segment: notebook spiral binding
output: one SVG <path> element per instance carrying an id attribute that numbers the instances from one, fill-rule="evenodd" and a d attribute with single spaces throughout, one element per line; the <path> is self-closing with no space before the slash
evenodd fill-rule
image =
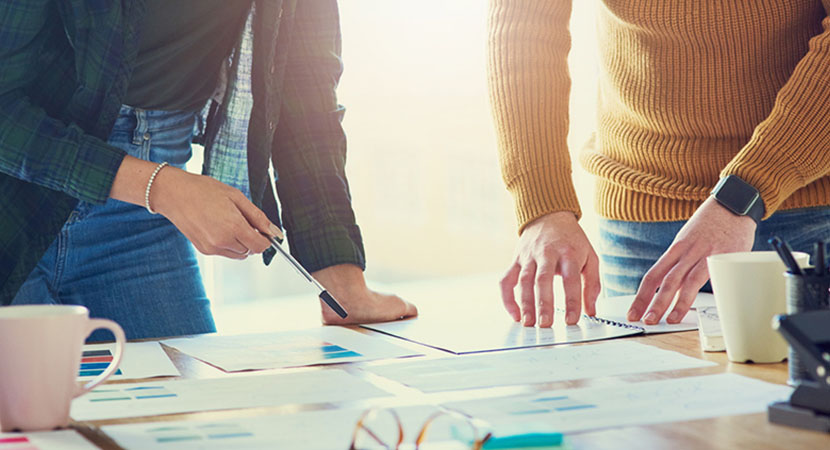
<path id="1" fill-rule="evenodd" d="M 644 328 L 634 325 L 626 323 L 619 322 L 612 320 L 606 319 L 596 316 L 592 317 L 582 313 L 582 318 L 592 321 L 605 324 L 633 330 L 644 331 Z M 563 314 L 567 311 L 561 308 L 555 308 L 556 311 Z"/>
<path id="2" fill-rule="evenodd" d="M 644 329 L 638 326 L 606 319 L 599 317 L 592 317 L 584 314 L 581 316 L 589 320 L 606 324 L 625 328 L 630 329 L 642 331 Z"/>

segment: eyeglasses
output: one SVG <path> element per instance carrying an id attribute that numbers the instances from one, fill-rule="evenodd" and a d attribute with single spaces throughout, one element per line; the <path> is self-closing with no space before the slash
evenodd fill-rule
<path id="1" fill-rule="evenodd" d="M 360 417 L 355 426 L 349 450 L 363 450 L 369 448 L 377 448 L 399 450 L 405 439 L 404 427 L 397 411 L 391 408 L 372 408 L 365 411 Z M 422 445 L 426 443 L 429 430 L 439 420 L 448 422 L 454 433 L 453 440 L 469 443 L 471 450 L 481 450 L 484 445 L 491 438 L 490 425 L 485 421 L 468 417 L 456 411 L 444 408 L 440 408 L 428 416 L 422 424 L 413 444 L 415 450 L 420 449 Z M 472 432 L 467 436 L 462 435 L 464 430 Z M 460 427 L 462 433 L 458 433 Z"/>

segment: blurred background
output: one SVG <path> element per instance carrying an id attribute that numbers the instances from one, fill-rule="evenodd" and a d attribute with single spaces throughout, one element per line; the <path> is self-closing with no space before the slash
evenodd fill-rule
<path id="1" fill-rule="evenodd" d="M 348 138 L 348 175 L 352 191 L 354 208 L 364 236 L 368 264 L 366 275 L 372 285 L 390 289 L 402 283 L 480 275 L 495 280 L 510 264 L 518 233 L 512 201 L 502 182 L 486 82 L 487 0 L 352 0 L 340 2 L 345 70 L 337 95 L 347 110 L 344 125 Z M 246 326 L 240 307 L 266 302 L 276 305 L 282 299 L 314 292 L 280 260 L 265 268 L 258 256 L 241 263 L 216 257 L 201 257 L 203 275 L 221 331 Z M 595 2 L 575 2 L 571 23 L 572 47 L 569 60 L 572 80 L 569 142 L 573 160 L 594 129 L 597 79 L 596 56 Z M 574 169 L 575 183 L 585 212 L 581 224 L 595 243 L 596 217 L 593 213 L 593 182 L 576 162 Z"/>

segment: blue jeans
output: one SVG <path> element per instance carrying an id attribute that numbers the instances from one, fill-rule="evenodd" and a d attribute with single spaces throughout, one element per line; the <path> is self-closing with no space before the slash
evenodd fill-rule
<path id="1" fill-rule="evenodd" d="M 152 215 L 142 207 L 110 199 L 103 206 L 80 202 L 72 213 L 59 234 L 17 294 L 12 304 L 69 304 L 86 306 L 93 317 L 110 318 L 122 326 L 128 339 L 133 339 L 203 333 L 216 331 L 192 244 L 162 215 Z M 123 106 L 108 142 L 137 158 L 158 162 L 168 161 L 173 166 L 183 168 L 191 155 L 191 143 L 196 117 L 193 112 L 146 111 Z M 111 332 L 99 330 L 90 335 L 89 341 L 112 340 Z"/>
<path id="2" fill-rule="evenodd" d="M 686 221 L 660 222 L 632 222 L 602 219 L 599 225 L 600 237 L 599 254 L 603 291 L 605 296 L 615 296 L 635 294 L 644 275 L 668 248 Z M 758 226 L 752 251 L 772 250 L 767 241 L 773 235 L 779 236 L 791 246 L 794 251 L 802 251 L 812 255 L 814 242 L 830 240 L 830 207 L 819 207 L 777 212 Z M 712 292 L 708 281 L 701 291 Z"/>

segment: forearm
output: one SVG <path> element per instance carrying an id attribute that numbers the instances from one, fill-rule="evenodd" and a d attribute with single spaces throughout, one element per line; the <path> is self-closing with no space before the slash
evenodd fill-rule
<path id="1" fill-rule="evenodd" d="M 292 43 L 285 72 L 280 119 L 275 133 L 272 154 L 278 177 L 276 186 L 282 208 L 284 223 L 293 254 L 310 271 L 341 264 L 353 264 L 361 268 L 365 266 L 362 240 L 351 205 L 351 198 L 345 172 L 346 154 L 346 139 L 341 122 L 345 110 L 337 102 L 336 89 L 342 70 L 340 54 L 341 44 L 337 4 L 336 0 L 307 0 L 297 4 Z"/>

